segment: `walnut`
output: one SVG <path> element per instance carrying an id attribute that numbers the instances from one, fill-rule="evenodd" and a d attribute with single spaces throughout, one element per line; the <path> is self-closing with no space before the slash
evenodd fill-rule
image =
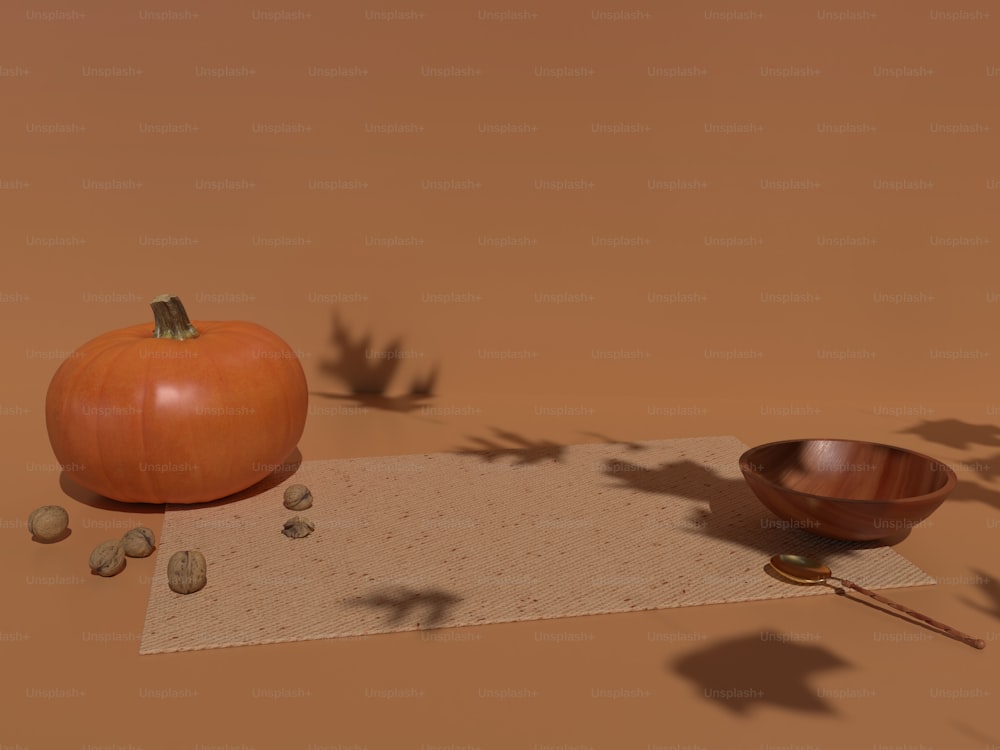
<path id="1" fill-rule="evenodd" d="M 125 555 L 129 557 L 138 558 L 148 557 L 153 551 L 155 547 L 155 539 L 153 531 L 147 527 L 137 527 L 130 530 L 122 537 L 122 541 Z"/>
<path id="2" fill-rule="evenodd" d="M 124 569 L 126 564 L 124 548 L 120 539 L 106 540 L 95 547 L 90 556 L 89 563 L 91 570 L 100 576 L 109 577 L 116 575 Z"/>
<path id="3" fill-rule="evenodd" d="M 313 497 L 310 490 L 305 485 L 299 484 L 295 484 L 286 488 L 284 495 L 284 506 L 289 509 L 298 511 L 307 509 L 311 507 L 313 503 Z"/>
<path id="4" fill-rule="evenodd" d="M 201 590 L 207 584 L 207 568 L 205 558 L 201 552 L 194 550 L 190 551 L 180 551 L 173 554 L 168 562 L 167 568 L 168 584 L 171 590 L 180 594 L 189 594 Z"/>
<path id="5" fill-rule="evenodd" d="M 57 505 L 46 505 L 38 508 L 31 513 L 28 519 L 28 529 L 36 539 L 44 541 L 53 541 L 58 540 L 66 536 L 69 520 L 68 512 L 62 507 Z"/>

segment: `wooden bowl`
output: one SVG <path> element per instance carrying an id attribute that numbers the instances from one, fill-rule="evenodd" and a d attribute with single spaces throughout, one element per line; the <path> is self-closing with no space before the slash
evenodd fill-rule
<path id="1" fill-rule="evenodd" d="M 957 478 L 952 468 L 928 456 L 905 449 L 871 442 L 836 439 L 800 439 L 767 443 L 750 449 L 741 456 L 739 462 L 744 478 L 760 502 L 793 528 L 799 528 L 820 536 L 853 541 L 870 541 L 895 536 L 923 521 L 939 507 L 956 486 Z"/>

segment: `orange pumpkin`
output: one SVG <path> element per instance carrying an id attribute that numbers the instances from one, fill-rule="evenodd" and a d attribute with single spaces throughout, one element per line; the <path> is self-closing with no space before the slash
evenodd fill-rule
<path id="1" fill-rule="evenodd" d="M 276 470 L 293 452 L 303 432 L 307 413 L 308 390 L 305 375 L 296 355 L 280 337 L 258 324 L 240 321 L 191 322 L 178 298 L 165 294 L 152 300 L 155 328 L 146 323 L 110 332 L 88 341 L 63 362 L 52 378 L 46 397 L 46 423 L 52 450 L 68 476 L 83 487 L 115 500 L 138 503 L 195 503 L 215 500 L 245 489 Z"/>

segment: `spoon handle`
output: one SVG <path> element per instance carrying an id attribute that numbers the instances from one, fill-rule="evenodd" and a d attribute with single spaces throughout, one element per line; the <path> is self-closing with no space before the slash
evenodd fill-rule
<path id="1" fill-rule="evenodd" d="M 974 638 L 953 628 L 916 611 L 847 580 L 840 579 L 840 583 L 844 586 L 903 612 L 936 628 L 956 639 L 978 649 L 984 649 L 986 644 L 984 640 Z"/>

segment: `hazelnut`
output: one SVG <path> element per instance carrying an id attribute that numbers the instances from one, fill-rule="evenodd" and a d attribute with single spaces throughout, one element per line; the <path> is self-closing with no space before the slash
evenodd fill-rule
<path id="1" fill-rule="evenodd" d="M 61 538 L 65 533 L 68 527 L 69 519 L 68 513 L 63 507 L 56 505 L 46 505 L 35 509 L 28 518 L 28 529 L 35 538 L 45 541 L 52 541 Z"/>
<path id="2" fill-rule="evenodd" d="M 290 538 L 301 538 L 309 535 L 315 528 L 315 524 L 307 519 L 296 516 L 284 523 L 282 533 Z"/>
<path id="3" fill-rule="evenodd" d="M 91 570 L 101 576 L 108 577 L 114 576 L 123 570 L 126 564 L 124 548 L 120 539 L 106 540 L 95 547 L 90 556 L 89 563 Z"/>
<path id="4" fill-rule="evenodd" d="M 286 488 L 284 495 L 284 506 L 289 509 L 298 511 L 307 509 L 311 507 L 313 502 L 313 498 L 309 489 L 305 485 L 299 484 L 295 484 Z"/>
<path id="5" fill-rule="evenodd" d="M 129 557 L 140 558 L 149 556 L 153 551 L 155 547 L 155 539 L 153 531 L 147 527 L 137 527 L 130 530 L 122 537 L 122 541 L 125 555 Z"/>
<path id="6" fill-rule="evenodd" d="M 205 558 L 201 552 L 194 550 L 190 551 L 180 551 L 173 554 L 168 562 L 167 568 L 168 584 L 171 590 L 180 594 L 189 594 L 201 590 L 207 584 L 207 568 Z"/>

